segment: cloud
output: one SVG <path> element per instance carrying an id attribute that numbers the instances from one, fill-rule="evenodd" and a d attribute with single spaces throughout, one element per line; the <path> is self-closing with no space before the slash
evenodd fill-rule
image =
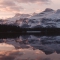
<path id="1" fill-rule="evenodd" d="M 22 9 L 24 9 L 22 7 L 17 5 L 14 0 L 13 1 L 11 0 L 1 0 L 0 3 L 0 11 L 4 11 L 11 12 L 18 12 Z"/>
<path id="2" fill-rule="evenodd" d="M 14 0 L 20 3 L 34 3 L 38 2 L 43 3 L 47 3 L 51 0 Z"/>
<path id="3" fill-rule="evenodd" d="M 7 0 L 2 0 L 0 3 L 0 5 L 11 6 L 15 6 L 15 3 L 13 1 Z"/>
<path id="4" fill-rule="evenodd" d="M 20 7 L 20 3 L 44 3 L 44 4 L 49 2 L 51 0 L 0 0 L 0 11 L 12 12 L 16 13 L 15 12 L 17 13 L 21 11 L 21 10 L 25 10 L 24 9 L 21 5 Z"/>

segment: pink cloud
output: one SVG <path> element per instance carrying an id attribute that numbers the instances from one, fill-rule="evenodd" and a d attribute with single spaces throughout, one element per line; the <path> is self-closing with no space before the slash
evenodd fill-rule
<path id="1" fill-rule="evenodd" d="M 0 11 L 4 11 L 11 12 L 20 12 L 20 10 L 24 10 L 24 9 L 21 5 L 20 7 L 20 3 L 41 3 L 41 2 L 45 4 L 46 3 L 50 1 L 48 0 L 0 0 Z M 18 5 L 17 6 L 17 4 L 18 4 Z"/>
<path id="2" fill-rule="evenodd" d="M 14 0 L 13 1 L 11 0 L 1 0 L 0 3 L 0 11 L 4 11 L 11 12 L 18 12 L 22 9 L 24 9 L 22 7 L 17 5 Z"/>

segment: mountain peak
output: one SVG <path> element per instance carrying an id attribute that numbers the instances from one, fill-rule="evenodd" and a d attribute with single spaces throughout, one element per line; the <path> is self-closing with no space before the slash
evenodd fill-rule
<path id="1" fill-rule="evenodd" d="M 54 11 L 54 10 L 50 8 L 46 8 L 44 12 L 49 12 Z"/>
<path id="2" fill-rule="evenodd" d="M 27 14 L 23 14 L 17 13 L 17 15 L 16 13 L 14 17 L 27 17 L 31 15 Z"/>
<path id="3" fill-rule="evenodd" d="M 15 16 L 20 16 L 21 14 L 20 13 L 16 13 Z"/>

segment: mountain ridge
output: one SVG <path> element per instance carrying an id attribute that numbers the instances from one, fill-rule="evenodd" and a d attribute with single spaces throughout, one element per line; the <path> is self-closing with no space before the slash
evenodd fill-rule
<path id="1" fill-rule="evenodd" d="M 23 14 L 17 13 L 14 17 L 6 19 L 7 20 L 2 22 L 4 23 L 1 22 L 1 24 L 13 24 L 17 25 L 21 27 L 25 25 L 24 29 L 27 25 L 27 29 L 28 27 L 31 28 L 32 28 L 36 26 L 40 26 L 39 25 L 43 27 L 53 27 L 60 28 L 60 9 L 56 10 L 54 10 L 50 8 L 46 8 L 45 10 L 40 13 L 35 13 L 37 14 L 33 13 L 32 15 L 27 14 Z"/>

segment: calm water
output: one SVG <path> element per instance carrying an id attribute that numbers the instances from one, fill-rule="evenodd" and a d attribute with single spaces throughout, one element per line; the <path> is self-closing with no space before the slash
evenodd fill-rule
<path id="1" fill-rule="evenodd" d="M 0 39 L 0 60 L 60 60 L 60 36 L 41 36 L 27 35 L 23 35 L 18 38 L 14 38 Z"/>

